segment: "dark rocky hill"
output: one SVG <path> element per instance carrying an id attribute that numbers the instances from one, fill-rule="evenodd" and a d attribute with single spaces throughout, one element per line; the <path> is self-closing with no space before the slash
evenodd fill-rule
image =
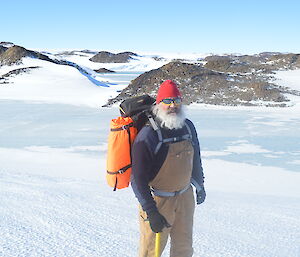
<path id="1" fill-rule="evenodd" d="M 105 68 L 101 68 L 93 71 L 96 71 L 94 72 L 101 73 L 112 73 L 116 72 Z"/>
<path id="2" fill-rule="evenodd" d="M 42 54 L 41 53 L 25 49 L 25 48 L 20 46 L 14 45 L 14 46 L 7 48 L 4 52 L 3 50 L 2 54 L 0 50 L 0 66 L 3 65 L 9 65 L 18 64 L 22 62 L 22 58 L 25 57 L 37 58 L 40 59 L 52 62 L 55 62 L 47 56 Z"/>
<path id="3" fill-rule="evenodd" d="M 37 66 L 30 66 L 32 67 L 21 68 L 15 69 L 11 71 L 10 71 L 7 73 L 0 76 L 0 85 L 3 84 L 8 84 L 9 82 L 7 81 L 8 79 L 9 78 L 17 75 L 23 73 L 27 73 L 34 69 L 40 68 Z"/>
<path id="4" fill-rule="evenodd" d="M 115 98 L 109 100 L 106 106 L 123 100 L 129 97 L 146 93 L 155 96 L 159 85 L 166 79 L 172 79 L 177 83 L 184 96 L 184 100 L 185 104 L 196 103 L 202 103 L 220 105 L 242 105 L 249 106 L 254 105 L 277 106 L 283 107 L 287 105 L 288 99 L 283 95 L 286 93 L 300 95 L 300 92 L 283 88 L 271 83 L 272 73 L 277 70 L 300 68 L 299 61 L 299 54 L 291 54 L 265 53 L 260 55 L 228 56 L 209 56 L 202 60 L 203 64 L 199 63 L 192 64 L 179 61 L 175 61 L 167 64 L 157 69 L 144 73 L 134 80 Z"/>
<path id="5" fill-rule="evenodd" d="M 1 54 L 7 50 L 7 47 L 1 46 L 0 44 L 0 54 Z"/>
<path id="6" fill-rule="evenodd" d="M 101 63 L 126 63 L 133 59 L 132 56 L 137 56 L 137 54 L 130 52 L 126 52 L 118 53 L 116 54 L 104 51 L 101 51 L 91 58 L 89 60 L 94 62 Z"/>
<path id="7" fill-rule="evenodd" d="M 239 73 L 263 73 L 268 74 L 272 73 L 277 70 L 284 69 L 291 69 L 300 68 L 300 54 L 290 54 L 268 53 L 262 53 L 257 55 L 227 56 L 209 56 L 204 59 L 205 63 L 206 61 L 205 67 L 214 70 L 222 72 L 228 72 L 236 74 Z"/>

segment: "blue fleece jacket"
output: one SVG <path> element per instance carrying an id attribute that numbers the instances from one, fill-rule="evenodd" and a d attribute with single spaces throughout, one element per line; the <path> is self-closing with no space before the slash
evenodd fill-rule
<path id="1" fill-rule="evenodd" d="M 132 149 L 132 165 L 131 184 L 136 197 L 144 210 L 148 213 L 157 209 L 156 204 L 153 198 L 148 184 L 152 181 L 159 171 L 166 158 L 168 151 L 168 144 L 164 143 L 156 155 L 154 154 L 156 146 L 159 142 L 158 136 L 157 134 L 150 125 L 145 125 L 138 134 L 134 142 Z M 192 139 L 194 148 L 193 167 L 191 182 L 196 188 L 197 191 L 200 191 L 204 181 L 203 170 L 201 160 L 199 143 L 196 130 L 192 122 L 187 119 L 186 122 L 192 133 Z M 176 137 L 184 135 L 188 133 L 186 126 L 180 129 L 169 129 L 161 128 L 162 133 L 164 138 Z"/>

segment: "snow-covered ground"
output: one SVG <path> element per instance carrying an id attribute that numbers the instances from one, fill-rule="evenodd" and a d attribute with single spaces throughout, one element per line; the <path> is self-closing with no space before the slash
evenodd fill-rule
<path id="1" fill-rule="evenodd" d="M 76 68 L 65 65 L 59 65 L 49 62 L 41 60 L 29 58 L 23 58 L 23 65 L 7 66 L 0 69 L 0 75 L 2 75 L 13 69 L 24 67 L 29 67 L 36 66 L 40 67 L 10 78 L 10 84 L 0 84 L 0 99 L 20 100 L 29 101 L 53 103 L 59 103 L 97 107 L 101 106 L 106 103 L 106 100 L 117 95 L 117 91 L 123 89 L 125 85 L 103 81 L 97 81 L 100 85 L 93 83 L 92 77 L 83 76 Z"/>
<path id="2" fill-rule="evenodd" d="M 130 188 L 114 192 L 105 183 L 105 159 L 109 120 L 119 114 L 117 108 L 100 108 L 107 98 L 125 85 L 117 84 L 121 76 L 127 84 L 140 71 L 125 69 L 109 77 L 110 87 L 95 86 L 87 77 L 81 75 L 75 68 L 55 65 L 35 60 L 27 65 L 43 67 L 10 79 L 11 84 L 0 85 L 0 256 L 129 256 L 136 256 L 138 245 L 138 225 L 137 202 Z M 195 215 L 194 244 L 195 257 L 300 257 L 300 107 L 298 98 L 293 98 L 295 106 L 287 108 L 216 107 L 201 105 L 193 105 L 186 110 L 197 128 L 202 149 L 202 156 L 206 179 L 207 200 L 203 205 L 197 206 Z M 300 85 L 300 76 L 287 76 L 282 72 L 277 82 L 294 88 Z M 8 68 L 2 66 L 0 74 L 6 73 Z M 167 248 L 163 256 L 169 256 Z M 88 64 L 82 66 L 92 69 Z"/>
<path id="3" fill-rule="evenodd" d="M 296 90 L 300 90 L 300 70 L 298 69 L 296 70 L 282 71 L 278 71 L 275 76 L 275 77 L 277 80 L 277 84 L 284 86 L 288 86 L 290 88 Z"/>

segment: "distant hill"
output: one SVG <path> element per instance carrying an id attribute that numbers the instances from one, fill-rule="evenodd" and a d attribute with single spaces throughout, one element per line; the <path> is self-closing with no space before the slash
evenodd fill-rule
<path id="1" fill-rule="evenodd" d="M 269 53 L 262 53 L 257 55 L 248 55 L 236 56 L 232 55 L 226 56 L 209 56 L 204 59 L 205 63 L 206 61 L 205 67 L 214 70 L 222 72 L 235 73 L 271 73 L 274 71 L 282 69 L 291 69 L 300 68 L 300 54 L 291 54 Z"/>
<path id="2" fill-rule="evenodd" d="M 300 68 L 300 54 L 291 54 L 265 53 L 260 55 L 229 56 L 209 56 L 197 63 L 187 63 L 179 61 L 175 61 L 167 64 L 157 69 L 144 73 L 130 83 L 128 87 L 122 90 L 118 96 L 108 101 L 107 106 L 123 100 L 129 97 L 147 93 L 151 95 L 155 96 L 159 86 L 164 80 L 171 79 L 177 83 L 184 96 L 184 101 L 186 104 L 195 103 L 202 103 L 218 105 L 241 105 L 250 106 L 255 105 L 278 106 L 283 107 L 287 105 L 288 99 L 282 94 L 287 93 L 296 95 L 300 95 L 300 92 L 283 88 L 271 83 L 272 73 L 278 70 L 284 70 Z"/>
<path id="3" fill-rule="evenodd" d="M 116 72 L 105 68 L 101 68 L 93 71 L 96 71 L 94 72 L 101 73 L 114 73 Z"/>
<path id="4" fill-rule="evenodd" d="M 126 52 L 118 53 L 116 54 L 104 51 L 101 51 L 91 58 L 89 60 L 93 62 L 102 63 L 126 63 L 133 59 L 132 56 L 136 56 L 138 55 L 132 52 Z"/>
<path id="5" fill-rule="evenodd" d="M 0 54 L 0 66 L 3 65 L 8 65 L 19 64 L 22 62 L 22 58 L 24 57 L 28 57 L 35 58 L 52 62 L 55 62 L 47 56 L 42 54 L 41 53 L 25 49 L 26 48 L 19 46 L 15 45 L 5 49 L 5 47 L 1 47 Z"/>

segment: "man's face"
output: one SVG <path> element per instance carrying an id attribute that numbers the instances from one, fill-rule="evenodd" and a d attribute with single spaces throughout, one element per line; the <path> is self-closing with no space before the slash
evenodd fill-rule
<path id="1" fill-rule="evenodd" d="M 153 109 L 153 113 L 161 122 L 161 126 L 168 129 L 179 129 L 183 127 L 185 123 L 186 115 L 185 117 L 184 109 L 181 102 L 181 98 L 167 98 L 162 100 L 159 104 L 155 105 Z"/>
<path id="2" fill-rule="evenodd" d="M 170 97 L 170 98 L 163 99 L 160 103 L 161 108 L 168 114 L 173 115 L 175 115 L 179 113 L 181 109 L 182 103 L 182 102 L 181 98 L 174 98 Z"/>

